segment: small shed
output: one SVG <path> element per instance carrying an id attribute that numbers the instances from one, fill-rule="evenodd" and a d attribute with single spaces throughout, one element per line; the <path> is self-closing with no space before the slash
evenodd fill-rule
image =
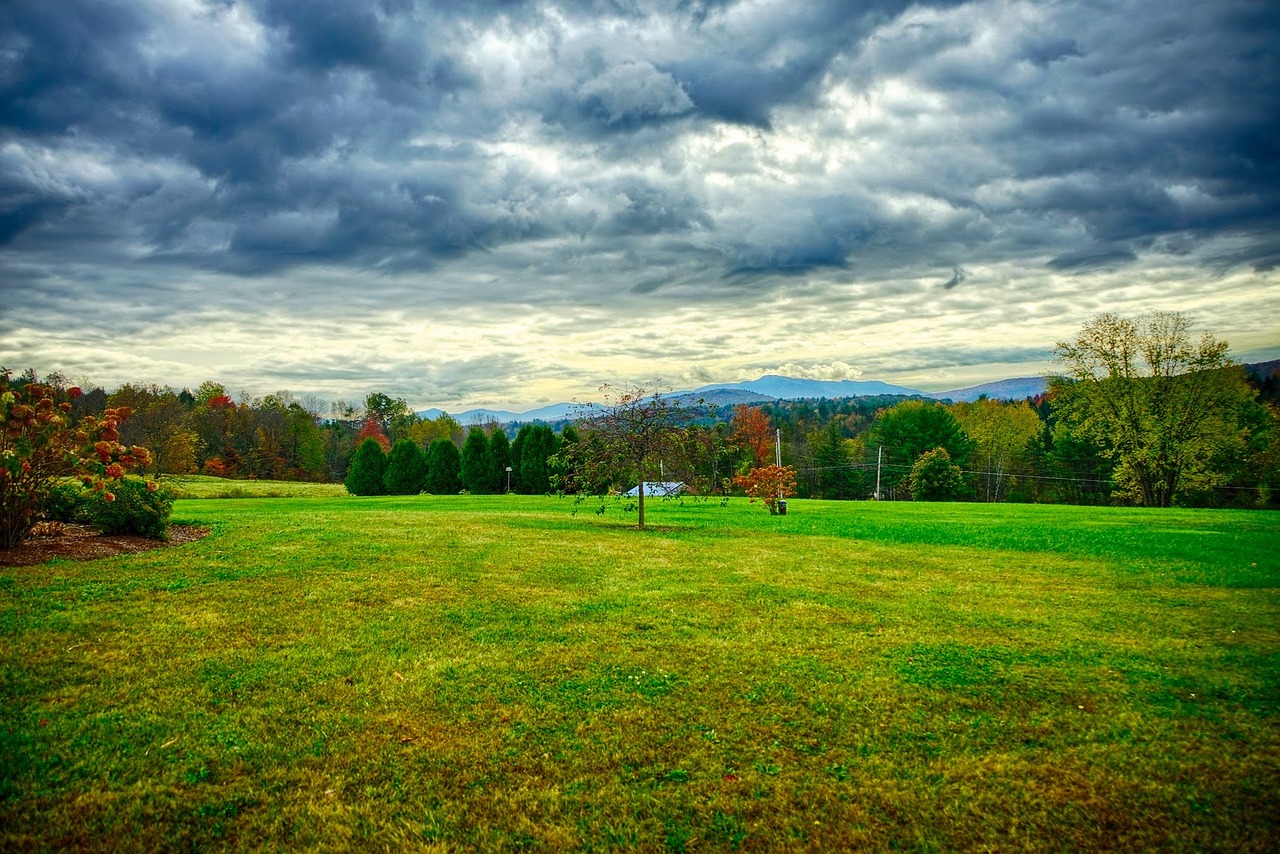
<path id="1" fill-rule="evenodd" d="M 684 482 L 644 482 L 644 496 L 649 497 L 672 497 L 680 495 L 686 488 Z M 639 497 L 640 485 L 624 493 L 624 497 Z"/>

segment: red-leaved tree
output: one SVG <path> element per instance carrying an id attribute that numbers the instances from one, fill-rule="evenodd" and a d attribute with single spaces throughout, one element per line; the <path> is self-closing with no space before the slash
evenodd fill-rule
<path id="1" fill-rule="evenodd" d="M 774 465 L 752 468 L 748 474 L 738 476 L 733 479 L 734 484 L 743 488 L 752 503 L 758 499 L 764 503 L 771 515 L 777 515 L 779 511 L 778 501 L 796 494 L 795 471 L 791 466 L 781 467 Z"/>
<path id="2" fill-rule="evenodd" d="M 357 448 L 368 438 L 373 438 L 382 448 L 384 454 L 389 452 L 391 448 L 391 442 L 384 432 L 378 420 L 374 418 L 370 418 L 365 421 L 361 430 L 356 434 L 354 443 Z"/>
<path id="3" fill-rule="evenodd" d="M 747 405 L 739 405 L 734 408 L 734 412 L 731 422 L 731 442 L 749 453 L 754 466 L 765 466 L 773 456 L 774 444 L 774 430 L 771 426 L 768 415 L 761 408 Z"/>

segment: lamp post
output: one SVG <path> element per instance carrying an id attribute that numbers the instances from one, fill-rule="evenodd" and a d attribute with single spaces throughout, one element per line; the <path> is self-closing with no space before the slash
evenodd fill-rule
<path id="1" fill-rule="evenodd" d="M 509 495 L 511 491 L 511 478 L 512 466 L 506 466 L 505 470 L 507 474 L 507 487 L 506 491 Z"/>

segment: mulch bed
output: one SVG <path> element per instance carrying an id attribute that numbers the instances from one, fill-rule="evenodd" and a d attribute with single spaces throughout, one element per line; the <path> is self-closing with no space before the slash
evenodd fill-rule
<path id="1" fill-rule="evenodd" d="M 0 566 L 26 566 L 37 565 L 56 558 L 84 561 L 174 546 L 197 541 L 209 533 L 209 528 L 187 525 L 171 525 L 167 542 L 134 535 L 105 535 L 85 525 L 63 523 L 41 523 L 31 536 L 17 547 L 9 549 L 0 549 Z"/>

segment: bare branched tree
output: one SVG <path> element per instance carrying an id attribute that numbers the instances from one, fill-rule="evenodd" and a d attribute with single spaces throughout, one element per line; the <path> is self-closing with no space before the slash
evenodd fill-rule
<path id="1" fill-rule="evenodd" d="M 582 406 L 576 420 L 582 439 L 565 449 L 564 469 L 573 472 L 574 486 L 596 485 L 634 477 L 640 486 L 638 500 L 638 528 L 643 529 L 645 524 L 645 483 L 661 462 L 670 472 L 684 471 L 688 454 L 687 427 L 697 417 L 697 409 L 664 394 L 655 383 L 636 387 L 618 387 L 607 385 L 601 387 L 602 403 Z"/>

